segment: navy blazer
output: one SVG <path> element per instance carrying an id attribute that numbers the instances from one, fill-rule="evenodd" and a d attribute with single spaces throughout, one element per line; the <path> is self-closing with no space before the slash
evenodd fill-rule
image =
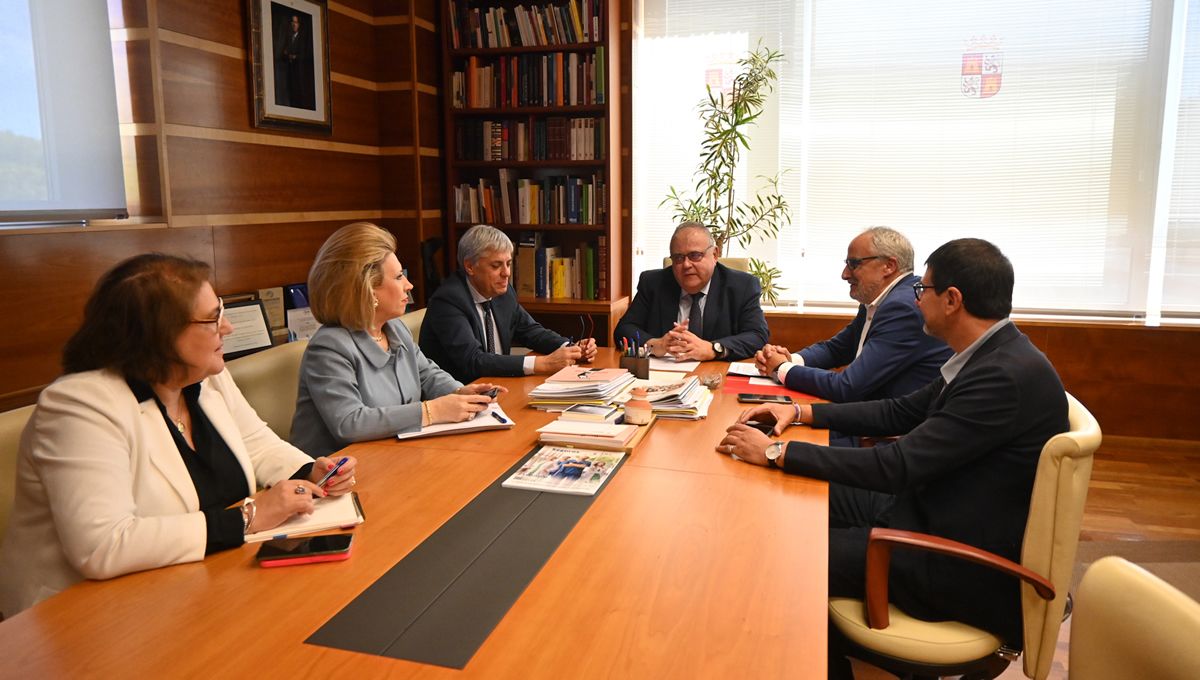
<path id="1" fill-rule="evenodd" d="M 917 307 L 911 285 L 921 278 L 910 274 L 895 285 L 877 308 L 860 355 L 855 356 L 866 318 L 866 305 L 859 305 L 856 318 L 831 339 L 808 346 L 799 352 L 805 363 L 794 367 L 785 375 L 787 388 L 837 402 L 862 401 L 903 396 L 928 384 L 939 376 L 939 369 L 952 354 L 952 350 L 942 341 L 925 333 L 923 316 Z M 837 372 L 827 370 L 845 366 L 844 370 Z"/>
<path id="2" fill-rule="evenodd" d="M 902 398 L 841 404 L 813 404 L 814 426 L 879 436 L 904 435 L 896 441 L 868 448 L 825 447 L 793 441 L 787 445 L 784 467 L 789 472 L 895 495 L 889 527 L 922 532 L 974 545 L 1019 563 L 1035 472 L 1042 449 L 1048 439 L 1069 429 L 1068 408 L 1063 386 L 1047 358 L 1012 324 L 1002 327 L 979 348 L 948 387 L 941 377 L 918 391 Z M 1019 580 L 981 566 L 927 552 L 906 550 L 894 553 L 891 570 L 893 602 L 914 616 L 958 620 L 996 633 L 1011 645 L 1022 646 Z"/>
<path id="3" fill-rule="evenodd" d="M 728 352 L 727 360 L 743 359 L 754 355 L 768 341 L 769 331 L 760 303 L 761 290 L 758 280 L 750 274 L 732 270 L 717 262 L 705 300 L 702 332 L 691 331 L 704 339 L 721 343 Z M 619 346 L 622 338 L 641 338 L 642 343 L 660 337 L 670 330 L 678 319 L 681 289 L 670 266 L 662 269 L 643 272 L 639 280 L 638 292 L 614 331 L 614 339 Z"/>
<path id="4" fill-rule="evenodd" d="M 513 344 L 521 345 L 543 354 L 549 354 L 568 342 L 567 338 L 545 328 L 536 321 L 519 305 L 514 289 L 510 286 L 504 294 L 493 298 L 492 311 L 499 333 L 500 354 L 487 352 L 483 325 L 464 274 L 460 271 L 445 280 L 430 298 L 420 332 L 420 348 L 425 355 L 464 384 L 485 376 L 522 376 L 524 357 L 508 354 Z"/>

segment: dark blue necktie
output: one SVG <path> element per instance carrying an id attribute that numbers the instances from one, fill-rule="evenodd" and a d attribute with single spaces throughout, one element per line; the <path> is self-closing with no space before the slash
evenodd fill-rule
<path id="1" fill-rule="evenodd" d="M 496 353 L 496 349 L 494 327 L 494 322 L 492 310 L 492 301 L 488 300 L 481 303 L 484 310 L 484 325 L 486 348 L 487 353 Z"/>
<path id="2" fill-rule="evenodd" d="M 700 304 L 700 300 L 704 296 L 703 292 L 691 294 L 692 301 L 689 316 L 689 330 L 698 337 L 703 337 L 703 315 Z"/>

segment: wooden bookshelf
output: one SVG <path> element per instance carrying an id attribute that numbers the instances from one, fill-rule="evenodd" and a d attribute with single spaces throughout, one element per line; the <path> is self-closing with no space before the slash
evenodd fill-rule
<path id="1" fill-rule="evenodd" d="M 628 305 L 622 223 L 624 187 L 620 147 L 621 122 L 619 21 L 620 3 L 616 0 L 507 0 L 442 0 L 443 121 L 445 134 L 446 228 L 451 270 L 457 268 L 457 241 L 473 224 L 489 224 L 506 232 L 514 241 L 514 280 L 523 306 L 548 327 L 578 335 L 579 316 L 591 317 L 599 344 L 609 345 L 613 328 Z M 543 247 L 554 247 L 582 273 L 555 298 L 549 285 L 542 296 L 522 292 L 518 259 L 522 256 L 521 239 L 533 232 L 539 233 Z"/>

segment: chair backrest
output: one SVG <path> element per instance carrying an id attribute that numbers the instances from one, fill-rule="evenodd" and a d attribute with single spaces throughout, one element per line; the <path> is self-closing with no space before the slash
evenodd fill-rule
<path id="1" fill-rule="evenodd" d="M 20 439 L 23 431 L 35 408 L 31 405 L 0 413 L 0 540 L 3 539 L 14 501 L 16 481 L 16 471 Z"/>
<path id="2" fill-rule="evenodd" d="M 719 263 L 733 270 L 749 273 L 750 271 L 749 259 L 738 257 L 721 257 L 717 259 Z M 663 267 L 670 267 L 672 263 L 670 257 L 664 257 L 663 262 Z"/>
<path id="3" fill-rule="evenodd" d="M 1052 581 L 1056 594 L 1054 601 L 1041 599 L 1027 583 L 1021 585 L 1024 626 L 1024 672 L 1029 677 L 1044 680 L 1049 672 L 1071 582 L 1079 534 L 1094 455 L 1101 442 L 1101 432 L 1098 422 L 1078 400 L 1068 393 L 1070 430 L 1049 439 L 1041 452 L 1034 484 L 1022 551 L 1022 565 Z"/>
<path id="4" fill-rule="evenodd" d="M 227 366 L 235 382 L 251 406 L 276 434 L 286 440 L 289 436 L 298 394 L 300 363 L 308 341 L 300 340 L 273 347 L 229 362 Z"/>
<path id="5" fill-rule="evenodd" d="M 404 314 L 400 319 L 405 325 L 412 335 L 414 342 L 419 342 L 421 326 L 426 312 L 425 308 Z"/>
<path id="6" fill-rule="evenodd" d="M 1153 678 L 1157 680 L 1194 680 L 1200 676 L 1200 604 L 1144 569 L 1119 557 L 1109 556 L 1096 561 L 1087 570 L 1077 593 L 1071 629 L 1069 651 L 1069 677 L 1090 680 L 1112 680 L 1132 678 Z"/>

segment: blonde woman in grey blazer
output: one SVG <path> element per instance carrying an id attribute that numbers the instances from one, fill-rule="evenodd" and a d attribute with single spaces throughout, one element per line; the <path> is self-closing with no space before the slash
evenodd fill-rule
<path id="1" fill-rule="evenodd" d="M 103 277 L 86 306 L 84 322 L 63 351 L 64 375 L 43 391 L 20 444 L 14 509 L 0 554 L 0 612 L 9 617 L 83 579 L 107 579 L 132 572 L 203 559 L 206 554 L 242 545 L 245 534 L 274 528 L 296 514 L 313 512 L 313 498 L 347 493 L 354 484 L 355 460 L 349 460 L 323 488 L 316 484 L 334 464 L 327 457 L 315 460 L 276 436 L 247 403 L 223 365 L 223 339 L 233 330 L 208 280 L 209 268 L 204 262 L 158 254 L 131 257 Z"/>
<path id="2" fill-rule="evenodd" d="M 399 319 L 407 307 L 411 286 L 395 253 L 396 239 L 388 232 L 370 223 L 361 222 L 343 226 L 321 246 L 310 272 L 308 284 L 312 313 L 323 325 L 311 339 L 302 359 L 297 405 L 290 436 L 291 443 L 312 455 L 325 455 L 356 441 L 384 438 L 432 424 L 465 421 L 486 408 L 493 399 L 485 394 L 496 386 L 485 382 L 464 386 L 422 354 L 405 325 Z"/>

